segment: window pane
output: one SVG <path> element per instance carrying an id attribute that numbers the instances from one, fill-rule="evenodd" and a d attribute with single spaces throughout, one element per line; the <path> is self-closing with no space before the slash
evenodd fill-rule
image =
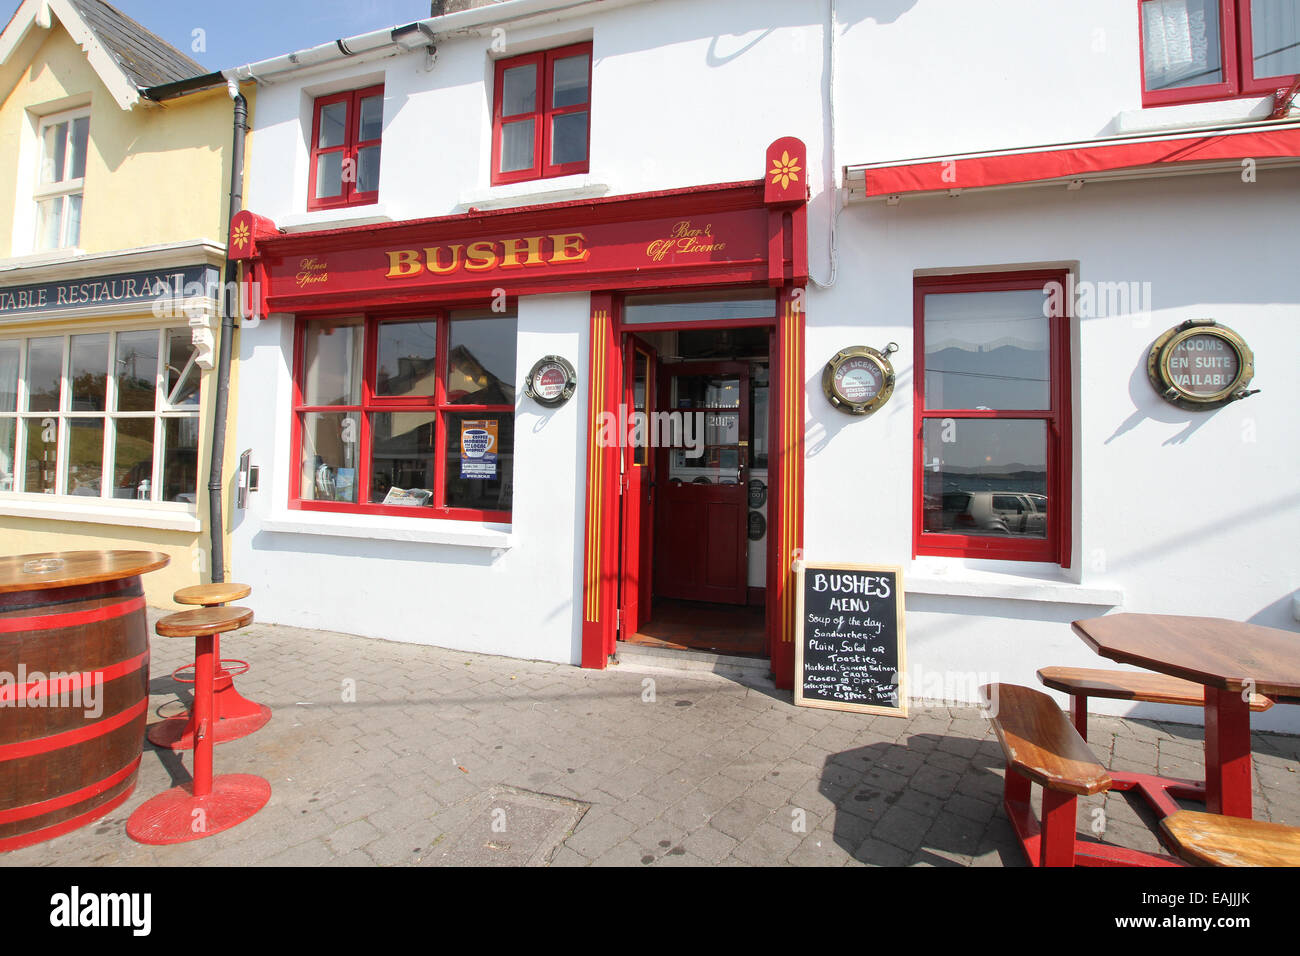
<path id="1" fill-rule="evenodd" d="M 448 431 L 445 480 L 446 488 L 446 506 L 454 508 L 468 508 L 497 511 L 510 511 L 512 498 L 514 413 L 472 414 L 450 414 L 446 416 Z"/>
<path id="2" fill-rule="evenodd" d="M 79 243 L 83 198 L 81 194 L 71 194 L 66 199 L 66 211 L 67 215 L 66 232 L 63 245 L 67 247 L 76 247 Z"/>
<path id="3" fill-rule="evenodd" d="M 928 294 L 925 298 L 925 407 L 935 409 L 1046 409 L 1050 407 L 1049 341 L 1051 321 L 1044 316 L 1045 291 L 1039 289 L 982 293 Z"/>
<path id="4" fill-rule="evenodd" d="M 309 406 L 360 405 L 362 390 L 362 353 L 364 336 L 363 321 L 359 316 L 342 320 L 315 322 L 308 325 L 306 332 L 305 365 L 303 403 Z"/>
<path id="5" fill-rule="evenodd" d="M 503 84 L 502 115 L 508 117 L 533 112 L 537 109 L 537 81 L 538 69 L 536 64 L 511 68 L 504 70 Z"/>
<path id="6" fill-rule="evenodd" d="M 358 140 L 362 142 L 380 139 L 382 134 L 383 118 L 383 99 L 382 94 L 361 99 L 360 104 L 360 127 Z"/>
<path id="7" fill-rule="evenodd" d="M 103 453 L 104 419 L 69 419 L 69 457 L 66 493 L 78 496 L 97 497 L 101 495 L 103 472 Z"/>
<path id="8" fill-rule="evenodd" d="M 14 412 L 17 408 L 17 395 L 18 373 L 21 346 L 19 342 L 11 341 L 9 342 L 0 342 L 0 412 Z"/>
<path id="9" fill-rule="evenodd" d="M 57 452 L 59 429 L 59 419 L 47 418 L 25 418 L 26 443 L 25 492 L 54 494 L 57 470 Z"/>
<path id="10" fill-rule="evenodd" d="M 47 125 L 44 130 L 41 181 L 44 185 L 63 181 L 66 162 L 66 151 L 68 122 Z"/>
<path id="11" fill-rule="evenodd" d="M 1045 506 L 1047 490 L 1046 457 L 1046 422 L 1036 421 L 949 419 L 924 421 L 924 527 L 925 531 L 986 536 L 1010 536 L 1038 538 L 1046 537 L 1046 508 L 1037 506 L 1040 499 Z"/>
<path id="12" fill-rule="evenodd" d="M 158 333 L 150 330 L 119 333 L 117 337 L 115 372 L 117 383 L 117 411 L 153 411 L 156 404 L 156 388 L 158 357 Z"/>
<path id="13" fill-rule="evenodd" d="M 0 491 L 14 491 L 16 440 L 16 418 L 0 418 Z"/>
<path id="14" fill-rule="evenodd" d="M 75 411 L 105 411 L 109 340 L 108 333 L 71 336 L 71 360 L 70 377 L 71 397 L 70 410 Z"/>
<path id="15" fill-rule="evenodd" d="M 28 390 L 27 411 L 56 411 L 59 407 L 60 385 L 63 355 L 63 341 L 61 337 L 29 339 L 27 358 L 26 379 Z"/>
<path id="16" fill-rule="evenodd" d="M 72 124 L 71 153 L 71 167 L 69 178 L 74 179 L 83 178 L 85 174 L 88 137 L 89 117 L 81 117 L 74 120 Z"/>
<path id="17" fill-rule="evenodd" d="M 61 246 L 62 228 L 63 197 L 56 197 L 38 202 L 37 215 L 37 248 L 41 250 L 57 249 Z"/>
<path id="18" fill-rule="evenodd" d="M 300 495 L 303 500 L 332 501 L 357 503 L 356 482 L 360 435 L 359 413 L 305 413 L 303 417 Z"/>
<path id="19" fill-rule="evenodd" d="M 503 125 L 501 155 L 501 172 L 511 172 L 531 169 L 534 165 L 535 121 L 530 119 L 520 122 L 510 123 Z"/>
<path id="20" fill-rule="evenodd" d="M 432 495 L 434 486 L 436 413 L 423 411 L 372 414 L 371 502 L 416 507 L 433 505 Z"/>
<path id="21" fill-rule="evenodd" d="M 587 137 L 588 113 L 583 111 L 553 116 L 551 162 L 556 165 L 583 161 L 587 159 Z"/>
<path id="22" fill-rule="evenodd" d="M 451 314 L 447 400 L 450 404 L 515 405 L 516 348 L 516 319 L 514 315 L 502 316 L 487 312 L 455 312 Z"/>
<path id="23" fill-rule="evenodd" d="M 552 107 L 571 106 L 588 102 L 589 55 L 583 55 L 559 59 L 554 62 Z"/>
<path id="24" fill-rule="evenodd" d="M 199 418 L 195 416 L 164 419 L 164 451 L 162 481 L 162 500 L 170 502 L 182 502 L 192 504 L 196 503 L 198 468 Z"/>
<path id="25" fill-rule="evenodd" d="M 641 295 L 629 296 L 625 298 L 624 323 L 647 323 L 699 321 L 752 318 L 773 318 L 776 314 L 775 295 L 770 290 L 751 290 Z"/>
<path id="26" fill-rule="evenodd" d="M 343 146 L 346 140 L 347 101 L 341 101 L 324 106 L 320 112 L 320 121 L 317 148 L 325 148 Z"/>
<path id="27" fill-rule="evenodd" d="M 1300 3 L 1295 0 L 1251 0 L 1253 74 L 1255 78 L 1286 76 L 1300 73 Z"/>
<path id="28" fill-rule="evenodd" d="M 317 160 L 316 198 L 332 198 L 342 195 L 343 187 L 343 170 L 342 166 L 344 155 L 342 150 L 318 155 Z"/>
<path id="29" fill-rule="evenodd" d="M 174 406 L 194 406 L 198 404 L 201 373 L 196 361 L 197 351 L 192 342 L 192 334 L 187 330 L 170 330 L 167 334 L 167 361 L 165 371 L 165 384 L 168 405 Z"/>
<path id="30" fill-rule="evenodd" d="M 154 453 L 155 422 L 152 417 L 115 420 L 115 438 L 113 498 L 150 500 Z"/>
<path id="31" fill-rule="evenodd" d="M 1142 5 L 1143 46 L 1146 89 L 1153 91 L 1211 84 L 1223 82 L 1222 51 L 1219 17 L 1219 0 L 1147 0 Z"/>
<path id="32" fill-rule="evenodd" d="M 436 367 L 437 323 L 431 322 L 380 323 L 377 332 L 376 394 L 384 396 L 431 396 L 435 395 Z"/>
<path id="33" fill-rule="evenodd" d="M 378 190 L 379 182 L 381 147 L 377 146 L 362 148 L 358 152 L 356 176 L 356 191 L 366 193 Z"/>

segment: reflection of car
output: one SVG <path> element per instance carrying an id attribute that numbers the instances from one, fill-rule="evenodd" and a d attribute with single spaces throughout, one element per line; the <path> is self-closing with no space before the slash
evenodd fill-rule
<path id="1" fill-rule="evenodd" d="M 1041 537 L 1046 534 L 1046 495 L 1012 492 L 981 491 L 967 492 L 946 492 L 942 497 L 942 508 L 936 513 L 927 501 L 926 530 L 990 534 L 1011 534 Z"/>

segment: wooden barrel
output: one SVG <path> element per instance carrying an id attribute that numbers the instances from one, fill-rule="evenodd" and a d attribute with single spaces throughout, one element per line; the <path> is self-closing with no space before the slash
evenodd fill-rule
<path id="1" fill-rule="evenodd" d="M 149 641 L 140 573 L 167 564 L 167 556 L 153 552 L 65 552 L 0 559 L 0 852 L 44 841 L 86 825 L 121 804 L 133 790 L 141 758 L 149 695 Z"/>

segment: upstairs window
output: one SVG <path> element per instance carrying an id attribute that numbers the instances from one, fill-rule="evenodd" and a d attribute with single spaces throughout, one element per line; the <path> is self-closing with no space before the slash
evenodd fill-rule
<path id="1" fill-rule="evenodd" d="M 497 61 L 495 74 L 493 120 L 492 185 L 496 185 L 588 172 L 589 164 L 590 90 L 592 44 L 584 43 Z"/>
<path id="2" fill-rule="evenodd" d="M 383 124 L 383 85 L 323 96 L 315 100 L 310 161 L 308 209 L 313 210 L 372 204 L 378 201 L 381 143 Z"/>
<path id="3" fill-rule="evenodd" d="M 1300 71 L 1300 0 L 1139 0 L 1144 85 L 1143 106 L 1156 106 L 1270 93 L 1290 85 Z"/>
<path id="4" fill-rule="evenodd" d="M 84 112 L 45 118 L 40 125 L 40 164 L 34 196 L 36 204 L 36 233 L 34 245 L 36 251 L 75 247 L 79 243 L 88 142 L 89 114 Z"/>

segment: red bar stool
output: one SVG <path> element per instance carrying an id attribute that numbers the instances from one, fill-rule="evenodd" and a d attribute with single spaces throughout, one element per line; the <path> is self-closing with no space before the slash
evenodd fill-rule
<path id="1" fill-rule="evenodd" d="M 252 609 L 234 606 L 201 608 L 168 615 L 157 622 L 154 629 L 161 637 L 195 637 L 196 645 L 194 717 L 196 723 L 193 780 L 152 797 L 133 812 L 127 822 L 127 833 L 134 841 L 154 845 L 167 845 L 200 839 L 230 828 L 255 815 L 268 801 L 272 792 L 269 782 L 259 776 L 244 774 L 213 775 L 213 717 L 217 635 L 247 626 L 253 619 Z"/>
<path id="2" fill-rule="evenodd" d="M 221 660 L 219 640 L 214 638 L 215 672 L 212 743 L 218 744 L 242 738 L 261 728 L 271 719 L 272 713 L 269 707 L 248 700 L 234 689 L 233 677 L 248 670 L 248 662 L 233 659 Z M 175 592 L 173 600 L 180 604 L 214 607 L 242 599 L 251 593 L 251 586 L 237 583 L 213 583 L 186 587 Z M 194 714 L 186 713 L 164 720 L 151 726 L 146 735 L 148 740 L 157 746 L 177 751 L 193 749 Z M 173 679 L 189 683 L 179 673 L 187 668 L 182 667 L 173 672 Z"/>

